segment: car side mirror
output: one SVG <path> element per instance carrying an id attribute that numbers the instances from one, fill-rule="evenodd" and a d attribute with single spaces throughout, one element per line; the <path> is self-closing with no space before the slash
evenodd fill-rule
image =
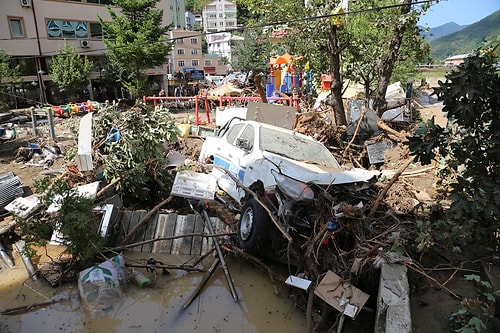
<path id="1" fill-rule="evenodd" d="M 246 151 L 249 151 L 251 149 L 250 140 L 241 138 L 237 138 L 236 142 L 236 146 Z"/>

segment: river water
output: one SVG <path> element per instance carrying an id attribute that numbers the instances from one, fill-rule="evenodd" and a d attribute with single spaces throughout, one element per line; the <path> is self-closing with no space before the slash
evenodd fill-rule
<path id="1" fill-rule="evenodd" d="M 56 303 L 21 314 L 11 315 L 0 315 L 0 333 L 107 332 L 167 332 L 171 333 L 200 332 L 230 332 L 234 333 L 273 332 L 301 333 L 306 331 L 305 315 L 297 310 L 294 306 L 292 298 L 275 295 L 273 286 L 268 276 L 247 262 L 228 257 L 227 263 L 239 300 L 235 302 L 228 287 L 223 269 L 219 266 L 203 290 L 187 309 L 181 309 L 186 300 L 202 279 L 203 273 L 171 270 L 169 275 L 163 275 L 159 272 L 152 273 L 137 269 L 151 277 L 152 286 L 141 288 L 135 285 L 128 284 L 123 297 L 110 312 L 92 312 L 82 306 L 77 283 L 70 283 L 53 289 L 42 277 L 35 281 L 30 280 L 20 259 L 14 255 L 16 266 L 12 268 L 3 268 L 0 272 L 0 311 L 52 300 L 61 300 Z M 180 264 L 186 259 L 178 256 L 162 256 L 154 255 L 155 259 L 170 264 Z M 139 259 L 146 254 L 124 253 L 125 261 Z"/>

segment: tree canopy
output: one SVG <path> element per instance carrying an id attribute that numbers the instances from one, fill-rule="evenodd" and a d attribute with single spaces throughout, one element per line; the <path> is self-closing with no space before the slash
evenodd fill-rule
<path id="1" fill-rule="evenodd" d="M 92 68 L 92 62 L 85 57 L 79 55 L 75 46 L 72 46 L 65 43 L 64 48 L 59 50 L 58 51 L 58 55 L 53 58 L 50 73 L 52 81 L 56 83 L 61 88 L 70 90 L 73 94 L 75 89 L 85 87 L 88 83 L 88 77 Z"/>
<path id="2" fill-rule="evenodd" d="M 10 61 L 12 56 L 4 50 L 0 48 L 0 83 L 2 87 L 2 92 L 4 89 L 4 87 L 8 88 L 21 82 L 20 75 L 19 65 L 15 67 L 12 67 Z M 3 106 L 0 102 L 0 110 L 7 109 L 7 106 Z"/>
<path id="3" fill-rule="evenodd" d="M 110 72 L 118 78 L 134 97 L 139 97 L 143 94 L 147 76 L 144 70 L 165 64 L 173 44 L 166 41 L 166 33 L 171 29 L 171 25 L 167 26 L 162 26 L 163 11 L 155 7 L 160 0 L 113 0 L 113 5 L 120 9 L 119 14 L 109 6 L 107 7 L 112 21 L 108 22 L 99 17 L 100 22 L 103 28 L 104 39 Z"/>
<path id="4" fill-rule="evenodd" d="M 450 238 L 454 236 L 457 242 L 486 239 L 494 243 L 498 241 L 493 235 L 499 227 L 500 201 L 500 156 L 499 152 L 500 134 L 500 77 L 496 67 L 499 57 L 500 41 L 495 41 L 489 46 L 466 58 L 464 62 L 446 76 L 446 82 L 440 82 L 435 92 L 444 105 L 443 110 L 447 115 L 450 124 L 445 129 L 434 123 L 433 119 L 426 123 L 422 123 L 414 136 L 409 138 L 408 144 L 411 151 L 422 164 L 428 164 L 435 159 L 438 163 L 439 178 L 452 203 L 445 217 L 446 221 L 451 221 L 450 225 L 455 229 L 448 233 Z"/>

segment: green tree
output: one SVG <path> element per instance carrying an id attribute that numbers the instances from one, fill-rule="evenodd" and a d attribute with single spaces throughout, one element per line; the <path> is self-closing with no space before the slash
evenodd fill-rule
<path id="1" fill-rule="evenodd" d="M 120 9 L 119 13 L 115 12 L 110 5 L 108 11 L 111 19 L 109 23 L 98 17 L 103 28 L 104 38 L 110 71 L 118 78 L 133 97 L 139 97 L 143 95 L 147 79 L 145 70 L 156 66 L 160 66 L 167 62 L 168 55 L 172 48 L 173 42 L 167 43 L 165 36 L 172 26 L 162 26 L 163 11 L 155 7 L 159 0 L 113 0 L 113 5 Z"/>
<path id="2" fill-rule="evenodd" d="M 85 87 L 88 83 L 90 73 L 92 69 L 92 62 L 85 57 L 79 55 L 75 46 L 68 45 L 65 41 L 63 49 L 58 50 L 58 55 L 53 58 L 50 74 L 52 81 L 56 83 L 60 89 L 68 90 L 70 96 L 74 96 L 76 89 Z"/>
<path id="3" fill-rule="evenodd" d="M 243 32 L 242 36 L 244 39 L 240 41 L 234 41 L 235 51 L 233 55 L 233 61 L 231 64 L 233 70 L 237 70 L 248 73 L 252 72 L 257 73 L 264 73 L 268 72 L 270 51 L 270 44 L 268 39 L 264 38 L 260 38 L 262 34 L 260 29 L 251 29 Z"/>
<path id="4" fill-rule="evenodd" d="M 447 75 L 445 82 L 441 82 L 435 92 L 444 105 L 443 110 L 447 115 L 450 125 L 445 129 L 431 121 L 421 125 L 414 136 L 409 139 L 408 144 L 411 151 L 423 164 L 428 164 L 434 159 L 438 159 L 439 167 L 439 178 L 452 203 L 445 216 L 453 227 L 460 227 L 462 233 L 467 235 L 476 242 L 489 240 L 495 242 L 494 231 L 499 229 L 500 203 L 500 77 L 496 67 L 499 58 L 497 53 L 500 48 L 500 42 L 496 41 L 493 45 L 465 59 L 464 63 Z"/>
<path id="5" fill-rule="evenodd" d="M 355 82 L 363 85 L 366 98 L 373 98 L 379 87 L 381 74 L 385 79 L 381 81 L 385 86 L 383 96 L 390 81 L 404 81 L 414 77 L 416 65 L 426 59 L 429 49 L 429 45 L 420 35 L 420 30 L 416 24 L 418 17 L 427 10 L 428 5 L 424 4 L 406 13 L 407 7 L 403 7 L 406 12 L 402 14 L 400 8 L 385 8 L 382 12 L 369 9 L 380 7 L 389 6 L 395 1 L 368 0 L 361 2 L 353 2 L 349 10 L 356 13 L 347 17 L 347 25 L 349 45 L 343 57 L 345 64 L 345 75 Z M 404 32 L 398 31 L 403 34 L 399 36 L 401 44 L 398 48 L 394 42 L 390 42 L 389 38 L 397 25 L 404 23 Z M 389 73 L 381 67 L 387 59 L 380 58 L 388 54 L 394 55 L 395 59 L 393 68 Z"/>
<path id="6" fill-rule="evenodd" d="M 212 0 L 186 0 L 185 2 L 185 6 L 186 10 L 191 11 L 197 13 L 201 13 L 203 9 L 203 8 L 207 3 L 211 1 Z"/>
<path id="7" fill-rule="evenodd" d="M 13 87 L 21 82 L 20 75 L 19 65 L 15 67 L 11 67 L 11 55 L 4 50 L 0 48 L 0 86 L 2 94 L 1 95 L 3 100 L 4 93 L 7 95 L 7 91 Z M 8 109 L 8 105 L 0 102 L 0 109 L 5 111 Z"/>

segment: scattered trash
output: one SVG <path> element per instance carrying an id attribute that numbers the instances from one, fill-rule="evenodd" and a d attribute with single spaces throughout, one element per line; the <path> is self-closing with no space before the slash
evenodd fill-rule
<path id="1" fill-rule="evenodd" d="M 303 290 L 307 291 L 312 281 L 296 276 L 291 275 L 286 279 L 285 283 L 288 285 L 296 287 Z"/>
<path id="2" fill-rule="evenodd" d="M 120 302 L 124 295 L 123 289 L 126 279 L 125 263 L 122 255 L 118 255 L 102 263 L 91 267 L 80 272 L 78 280 L 78 285 L 83 304 L 88 310 L 95 311 L 111 311 Z"/>
<path id="3" fill-rule="evenodd" d="M 140 272 L 134 270 L 129 273 L 129 277 L 130 281 L 137 285 L 137 286 L 141 288 L 146 287 L 151 285 L 151 281 L 147 276 Z"/>
<path id="4" fill-rule="evenodd" d="M 35 269 L 33 266 L 31 259 L 27 254 L 25 248 L 26 244 L 24 240 L 20 240 L 15 243 L 15 246 L 22 259 L 22 260 L 30 278 L 35 281 L 38 279 L 36 273 Z"/>
<path id="5" fill-rule="evenodd" d="M 20 179 L 12 172 L 8 172 L 0 176 L 0 211 L 4 209 L 6 205 L 13 201 L 15 199 L 22 196 L 24 193 Z"/>
<path id="6" fill-rule="evenodd" d="M 331 271 L 329 270 L 314 291 L 317 296 L 340 312 L 354 319 L 367 301 L 369 297 L 369 295 L 363 292 Z"/>

